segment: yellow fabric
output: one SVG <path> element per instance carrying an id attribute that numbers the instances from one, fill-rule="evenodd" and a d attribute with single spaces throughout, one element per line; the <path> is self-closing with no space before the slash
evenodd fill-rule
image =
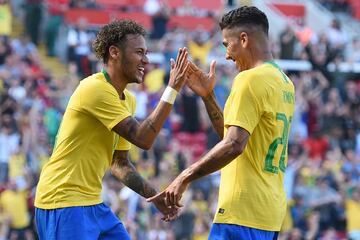
<path id="1" fill-rule="evenodd" d="M 281 232 L 288 232 L 292 230 L 293 226 L 293 220 L 291 214 L 291 207 L 288 203 L 285 217 L 281 227 Z"/>
<path id="2" fill-rule="evenodd" d="M 18 229 L 27 227 L 30 223 L 30 220 L 28 212 L 27 203 L 27 196 L 28 192 L 26 191 L 22 191 L 18 192 L 10 190 L 5 190 L 1 195 L 0 199 L 0 203 L 6 215 L 10 216 L 11 220 L 11 227 L 14 228 Z"/>
<path id="3" fill-rule="evenodd" d="M 11 34 L 12 30 L 12 16 L 10 6 L 9 4 L 0 4 L 0 35 L 3 35 L 8 36 Z"/>
<path id="4" fill-rule="evenodd" d="M 24 154 L 15 154 L 11 156 L 9 162 L 9 177 L 11 178 L 15 178 L 20 176 L 24 176 L 24 170 L 26 159 Z"/>
<path id="5" fill-rule="evenodd" d="M 360 229 L 360 202 L 355 201 L 351 199 L 347 199 L 345 204 L 346 212 L 347 228 L 348 232 L 353 231 L 359 231 Z"/>
<path id="6" fill-rule="evenodd" d="M 200 61 L 202 65 L 206 66 L 207 62 L 207 59 L 212 47 L 212 43 L 209 41 L 203 44 L 204 45 L 199 45 L 195 42 L 194 41 L 190 41 L 188 45 L 190 54 L 193 59 L 196 60 L 196 59 Z"/>
<path id="7" fill-rule="evenodd" d="M 148 93 L 155 93 L 160 91 L 164 84 L 164 80 L 165 72 L 164 70 L 160 68 L 155 68 L 157 69 L 154 69 L 147 74 L 146 75 L 144 79 L 144 83 L 146 87 Z"/>
<path id="8" fill-rule="evenodd" d="M 130 150 L 131 144 L 111 130 L 117 124 L 124 119 L 134 114 L 135 110 L 135 98 L 129 91 L 124 90 L 125 100 L 121 100 L 115 88 L 107 81 L 102 73 L 97 73 L 81 81 L 79 85 L 71 97 L 64 115 L 58 134 L 54 150 L 50 159 L 44 166 L 41 173 L 35 200 L 35 206 L 39 208 L 50 209 L 74 206 L 87 206 L 101 203 L 102 200 L 100 196 L 102 179 L 112 160 L 113 151 L 116 149 L 121 150 Z"/>
<path id="9" fill-rule="evenodd" d="M 193 239 L 194 240 L 207 240 L 208 238 L 208 233 L 206 232 L 204 233 L 195 233 Z"/>
<path id="10" fill-rule="evenodd" d="M 242 154 L 221 170 L 221 178 L 218 207 L 214 222 L 240 225 L 270 231 L 279 231 L 283 222 L 286 210 L 286 197 L 283 186 L 284 173 L 279 168 L 279 159 L 283 154 L 283 170 L 287 163 L 287 140 L 290 127 L 291 117 L 294 111 L 294 85 L 279 68 L 270 63 L 264 63 L 258 67 L 242 72 L 235 77 L 231 91 L 224 108 L 224 134 L 230 126 L 236 126 L 246 129 L 250 134 L 246 147 Z M 278 146 L 275 149 L 274 142 L 279 142 Z M 283 120 L 279 115 L 286 117 L 287 121 Z M 267 165 L 265 159 L 270 159 Z M 274 157 L 270 158 L 272 152 Z"/>

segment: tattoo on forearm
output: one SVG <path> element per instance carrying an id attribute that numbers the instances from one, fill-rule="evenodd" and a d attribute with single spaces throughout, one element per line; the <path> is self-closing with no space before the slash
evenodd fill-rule
<path id="1" fill-rule="evenodd" d="M 156 190 L 151 187 L 141 176 L 136 170 L 134 166 L 131 163 L 128 158 L 128 151 L 115 151 L 113 157 L 113 161 L 112 166 L 115 166 L 115 171 L 112 173 L 127 186 L 139 194 L 144 197 L 150 197 L 156 195 Z"/>
<path id="2" fill-rule="evenodd" d="M 147 119 L 145 120 L 147 124 L 154 133 L 157 133 L 157 130 L 154 125 L 151 119 Z"/>
<path id="3" fill-rule="evenodd" d="M 205 99 L 204 100 L 205 106 L 208 113 L 210 119 L 213 125 L 213 126 L 220 137 L 222 137 L 223 133 L 223 115 L 222 111 L 216 102 L 214 93 L 213 92 L 210 96 Z"/>
<path id="4" fill-rule="evenodd" d="M 154 189 L 148 185 L 145 181 L 134 169 L 128 168 L 126 173 L 124 173 L 124 178 L 123 176 L 122 182 L 127 186 L 142 196 L 146 197 L 150 197 L 155 195 L 156 193 L 155 189 Z"/>
<path id="5" fill-rule="evenodd" d="M 220 108 L 217 104 L 213 95 L 212 96 L 205 99 L 205 105 L 208 110 L 209 116 L 211 120 L 216 120 L 223 119 L 223 114 Z"/>

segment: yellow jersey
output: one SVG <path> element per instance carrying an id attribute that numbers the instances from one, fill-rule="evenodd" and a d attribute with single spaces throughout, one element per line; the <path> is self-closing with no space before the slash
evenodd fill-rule
<path id="1" fill-rule="evenodd" d="M 360 229 L 360 202 L 357 201 L 353 199 L 347 199 L 345 202 L 345 208 L 347 224 L 347 230 L 348 232 L 355 231 L 359 231 Z"/>
<path id="2" fill-rule="evenodd" d="M 30 216 L 28 210 L 27 201 L 28 191 L 20 191 L 6 190 L 0 194 L 0 207 L 3 208 L 5 214 L 11 217 L 11 227 L 16 229 L 20 229 L 28 227 L 30 224 Z"/>
<path id="3" fill-rule="evenodd" d="M 214 219 L 214 223 L 234 224 L 269 231 L 279 231 L 281 227 L 286 211 L 286 197 L 283 185 L 284 174 L 287 163 L 287 149 L 288 137 L 295 104 L 295 92 L 293 83 L 274 62 L 270 61 L 252 69 L 239 73 L 234 80 L 232 88 L 224 109 L 224 133 L 231 126 L 238 126 L 248 131 L 250 135 L 243 153 L 222 169 L 217 212 Z"/>
<path id="4" fill-rule="evenodd" d="M 57 137 L 54 149 L 49 161 L 43 167 L 37 189 L 35 200 L 35 206 L 44 209 L 51 209 L 75 206 L 86 206 L 98 204 L 102 202 L 101 195 L 100 197 L 102 179 L 106 171 L 109 167 L 111 163 L 114 150 L 130 150 L 131 144 L 111 130 L 114 126 L 127 117 L 134 115 L 136 105 L 135 98 L 128 90 L 124 90 L 125 99 L 121 100 L 116 90 L 106 79 L 103 73 L 97 73 L 81 81 L 79 85 L 71 97 L 63 117 L 62 121 Z"/>
<path id="5" fill-rule="evenodd" d="M 2 35 L 9 36 L 12 32 L 12 14 L 11 10 L 10 3 L 6 4 L 0 4 L 0 35 Z"/>

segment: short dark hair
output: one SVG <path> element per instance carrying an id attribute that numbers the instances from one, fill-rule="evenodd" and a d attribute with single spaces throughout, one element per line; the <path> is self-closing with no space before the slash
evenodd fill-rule
<path id="1" fill-rule="evenodd" d="M 268 21 L 267 17 L 264 12 L 263 12 L 256 7 L 252 6 L 242 6 L 242 7 L 234 9 L 225 14 L 222 18 L 220 23 L 219 23 L 221 30 L 225 29 L 226 28 L 231 28 L 245 25 L 252 26 L 257 26 L 261 27 L 265 34 L 268 35 L 269 24 Z"/>
<path id="2" fill-rule="evenodd" d="M 102 60 L 107 63 L 109 56 L 109 49 L 111 45 L 114 45 L 122 48 L 125 41 L 127 35 L 131 34 L 140 35 L 146 37 L 146 31 L 143 26 L 132 20 L 116 20 L 102 27 L 98 33 L 92 45 L 97 58 Z"/>

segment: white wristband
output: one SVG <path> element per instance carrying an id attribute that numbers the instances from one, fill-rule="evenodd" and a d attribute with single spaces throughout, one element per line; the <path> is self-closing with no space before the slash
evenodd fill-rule
<path id="1" fill-rule="evenodd" d="M 170 104 L 174 104 L 176 97 L 178 92 L 176 90 L 169 86 L 167 86 L 161 97 L 161 100 L 166 102 Z"/>

